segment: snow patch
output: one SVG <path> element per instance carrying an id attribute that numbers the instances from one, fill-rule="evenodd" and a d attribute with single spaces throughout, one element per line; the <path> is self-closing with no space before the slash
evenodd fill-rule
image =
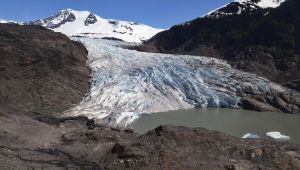
<path id="1" fill-rule="evenodd" d="M 0 18 L 0 23 L 11 23 L 18 24 L 18 22 L 10 20 L 10 21 L 5 20 L 1 19 Z"/>
<path id="2" fill-rule="evenodd" d="M 235 0 L 235 2 L 244 3 L 252 3 L 256 5 L 261 8 L 276 8 L 280 6 L 281 4 L 282 3 L 286 1 L 284 0 L 261 0 L 258 2 L 251 2 L 254 0 Z"/>
<path id="3" fill-rule="evenodd" d="M 0 18 L 0 23 L 7 23 L 8 21 L 1 19 Z"/>
<path id="4" fill-rule="evenodd" d="M 286 0 L 260 0 L 257 2 L 256 2 L 252 0 L 236 0 L 232 2 L 224 5 L 210 12 L 203 16 L 201 17 L 206 17 L 219 18 L 224 16 L 233 15 L 239 15 L 243 13 L 246 9 L 251 11 L 259 9 L 274 8 L 276 8 L 280 6 Z M 231 12 L 230 10 L 224 10 L 227 8 L 232 8 Z M 239 10 L 232 10 L 234 9 L 236 9 L 232 7 L 234 6 Z"/>

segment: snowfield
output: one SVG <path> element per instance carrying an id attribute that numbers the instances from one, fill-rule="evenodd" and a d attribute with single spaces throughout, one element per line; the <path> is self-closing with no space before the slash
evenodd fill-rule
<path id="1" fill-rule="evenodd" d="M 17 22 L 13 21 L 10 20 L 10 21 L 5 20 L 1 19 L 0 18 L 0 23 L 10 23 L 19 24 Z"/>
<path id="2" fill-rule="evenodd" d="M 85 45 L 89 52 L 88 63 L 92 70 L 90 91 L 83 100 L 82 103 L 66 112 L 67 116 L 73 116 L 84 115 L 97 120 L 97 123 L 113 126 L 125 127 L 131 122 L 143 113 L 163 112 L 170 110 L 186 109 L 196 107 L 214 107 L 237 108 L 240 98 L 236 93 L 239 89 L 250 87 L 264 94 L 267 93 L 282 91 L 281 87 L 265 79 L 252 74 L 239 71 L 232 69 L 225 61 L 206 57 L 147 53 L 124 49 L 121 47 L 131 45 L 128 43 L 108 40 L 84 38 L 76 38 Z"/>
<path id="3" fill-rule="evenodd" d="M 55 15 L 51 16 L 47 18 L 29 22 L 25 24 L 34 25 L 40 25 L 53 30 L 53 31 L 60 32 L 68 36 L 96 38 L 114 38 L 129 42 L 141 43 L 141 42 L 149 39 L 159 32 L 163 31 L 163 29 L 157 29 L 146 25 L 133 22 L 116 20 L 110 19 L 105 19 L 88 11 L 78 11 L 70 9 L 66 9 L 61 11 Z"/>
<path id="4" fill-rule="evenodd" d="M 225 16 L 235 15 L 239 15 L 248 10 L 253 11 L 258 9 L 275 8 L 279 7 L 285 0 L 259 0 L 255 1 L 251 0 L 236 0 L 212 11 L 201 17 L 218 18 Z M 187 24 L 189 23 L 184 23 Z"/>
<path id="5" fill-rule="evenodd" d="M 244 3 L 254 3 L 252 4 L 256 5 L 261 8 L 276 8 L 280 6 L 281 4 L 282 3 L 286 1 L 284 0 L 260 0 L 256 2 L 253 2 L 253 0 L 235 0 L 235 2 Z"/>

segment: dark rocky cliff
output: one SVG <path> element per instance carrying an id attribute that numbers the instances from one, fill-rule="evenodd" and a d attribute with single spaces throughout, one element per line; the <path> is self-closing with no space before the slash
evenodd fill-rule
<path id="1" fill-rule="evenodd" d="M 72 41 L 63 34 L 57 33 L 38 26 L 22 26 L 14 24 L 0 24 L 0 106 L 8 106 L 25 111 L 38 109 L 59 108 L 65 108 L 71 106 L 80 102 L 87 91 L 89 87 L 89 80 L 90 70 L 86 64 L 87 56 L 87 52 L 84 46 L 77 42 Z"/>

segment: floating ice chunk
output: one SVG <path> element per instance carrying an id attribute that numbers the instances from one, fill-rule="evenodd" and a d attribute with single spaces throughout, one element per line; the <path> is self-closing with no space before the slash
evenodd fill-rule
<path id="1" fill-rule="evenodd" d="M 268 132 L 267 131 L 266 136 L 270 137 L 274 139 L 288 140 L 291 138 L 288 136 L 283 135 L 279 132 Z"/>
<path id="2" fill-rule="evenodd" d="M 246 134 L 241 138 L 246 139 L 254 139 L 261 138 L 259 136 L 255 134 L 248 133 Z"/>

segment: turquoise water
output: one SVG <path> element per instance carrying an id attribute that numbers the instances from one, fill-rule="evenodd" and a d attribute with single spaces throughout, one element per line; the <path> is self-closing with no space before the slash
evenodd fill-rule
<path id="1" fill-rule="evenodd" d="M 291 137 L 290 142 L 300 144 L 300 115 L 295 115 L 279 113 L 275 113 L 257 112 L 244 110 L 222 109 L 192 109 L 188 110 L 184 110 L 172 111 L 161 113 L 146 114 L 141 117 L 133 122 L 130 127 L 134 128 L 136 132 L 142 134 L 160 125 L 166 125 L 166 124 L 187 126 L 190 127 L 203 127 L 212 130 L 217 130 L 237 137 L 241 137 L 247 133 L 253 133 L 258 135 L 261 137 L 265 137 L 266 132 L 274 131 L 278 131 L 283 134 Z"/>

